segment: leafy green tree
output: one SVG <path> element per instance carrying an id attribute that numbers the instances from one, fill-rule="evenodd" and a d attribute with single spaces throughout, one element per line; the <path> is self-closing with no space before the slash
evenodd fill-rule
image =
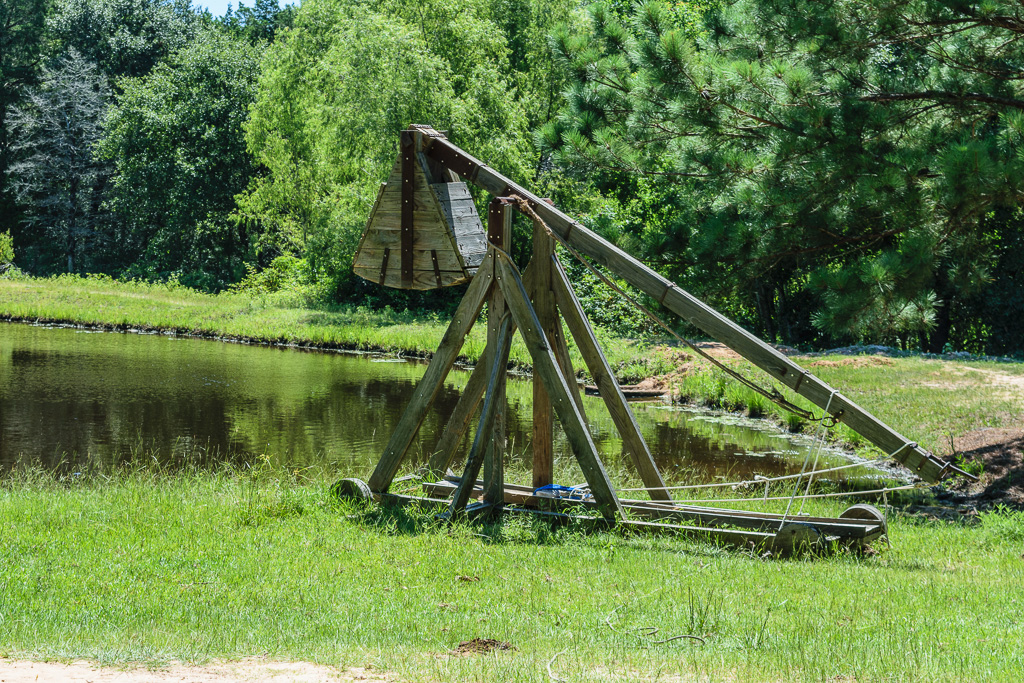
<path id="1" fill-rule="evenodd" d="M 677 209 L 655 226 L 632 225 L 632 236 L 673 275 L 697 290 L 742 307 L 763 333 L 796 341 L 815 339 L 805 320 L 829 336 L 915 343 L 919 333 L 933 350 L 946 344 L 957 303 L 985 288 L 997 239 L 983 229 L 984 217 L 995 209 L 1019 205 L 1024 169 L 1019 154 L 1024 115 L 1019 64 L 1024 60 L 1024 14 L 1018 3 L 1000 0 L 981 3 L 958 0 L 840 0 L 824 3 L 801 0 L 724 0 L 706 9 L 702 24 L 692 24 L 680 9 L 656 2 L 641 3 L 625 13 L 597 4 L 588 32 L 558 31 L 552 41 L 573 78 L 563 115 L 543 128 L 542 137 L 558 164 L 583 176 L 603 176 L 607 192 L 629 192 L 640 182 L 683 190 Z"/>
<path id="2" fill-rule="evenodd" d="M 338 288 L 351 274 L 351 257 L 381 182 L 387 177 L 396 156 L 398 132 L 411 123 L 430 123 L 499 167 L 522 177 L 529 176 L 533 158 L 525 117 L 504 74 L 508 70 L 501 33 L 492 23 L 478 15 L 480 0 L 454 2 L 386 3 L 372 9 L 368 4 L 349 0 L 305 0 L 291 29 L 281 33 L 264 58 L 258 98 L 246 127 L 247 145 L 267 174 L 259 176 L 241 202 L 241 214 L 267 237 L 263 253 L 293 252 L 309 259 L 313 276 L 333 281 Z"/>
<path id="3" fill-rule="evenodd" d="M 276 0 L 255 0 L 254 6 L 250 7 L 240 3 L 236 11 L 229 5 L 224 16 L 216 21 L 223 27 L 238 36 L 243 37 L 255 44 L 260 42 L 271 43 L 279 31 L 289 27 L 293 24 L 297 9 L 295 5 L 289 4 L 282 8 Z"/>
<path id="4" fill-rule="evenodd" d="M 197 27 L 199 14 L 191 7 L 190 0 L 54 0 L 54 8 L 47 21 L 49 32 L 59 51 L 72 49 L 96 64 L 102 72 L 112 79 L 124 76 L 142 76 L 168 55 L 188 43 Z"/>
<path id="5" fill-rule="evenodd" d="M 163 278 L 177 274 L 184 284 L 217 290 L 239 279 L 244 273 L 244 261 L 252 259 L 253 234 L 230 216 L 235 208 L 235 196 L 245 190 L 256 169 L 246 150 L 242 127 L 250 104 L 255 100 L 260 50 L 247 42 L 211 28 L 200 31 L 192 42 L 175 52 L 145 76 L 120 80 L 122 93 L 106 120 L 100 155 L 114 166 L 109 204 L 122 223 L 118 261 L 130 265 L 128 273 L 150 278 Z"/>
<path id="6" fill-rule="evenodd" d="M 106 171 L 93 152 L 100 135 L 99 119 L 109 97 L 105 78 L 99 73 L 94 64 L 72 50 L 43 72 L 41 85 L 28 90 L 22 103 L 15 110 L 11 121 L 15 139 L 12 150 L 16 160 L 11 166 L 12 186 L 20 201 L 27 206 L 25 221 L 40 241 L 52 244 L 51 251 L 60 255 L 68 272 L 82 272 L 99 235 L 97 228 L 102 218 L 100 203 L 100 181 Z"/>

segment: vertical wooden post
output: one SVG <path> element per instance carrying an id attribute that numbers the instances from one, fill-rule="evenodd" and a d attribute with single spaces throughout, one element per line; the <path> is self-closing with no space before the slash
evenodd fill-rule
<path id="1" fill-rule="evenodd" d="M 484 502 L 499 508 L 504 505 L 504 483 L 503 462 L 506 446 L 506 436 L 505 421 L 507 406 L 506 395 L 506 366 L 497 367 L 497 381 L 494 395 L 495 411 L 491 428 L 493 447 L 487 449 L 484 461 Z M 510 202 L 501 198 L 494 198 L 489 205 L 487 230 L 489 242 L 497 248 L 505 250 L 511 242 L 511 213 Z M 500 326 L 506 312 L 504 297 L 499 287 L 493 287 L 488 304 L 488 348 L 497 350 L 501 341 L 498 337 L 501 333 Z M 501 358 L 494 358 L 492 362 L 501 362 Z"/>
<path id="2" fill-rule="evenodd" d="M 560 334 L 560 325 L 551 286 L 552 280 L 549 264 L 554 252 L 554 242 L 541 225 L 535 222 L 532 242 L 533 246 L 532 259 L 534 273 L 532 297 L 534 309 L 542 327 L 545 336 L 549 341 L 556 330 Z M 550 396 L 543 382 L 539 381 L 535 374 L 533 385 L 533 426 L 532 433 L 533 463 L 533 488 L 553 484 L 553 416 Z"/>
<path id="3" fill-rule="evenodd" d="M 401 280 L 403 287 L 411 288 L 413 280 L 413 253 L 414 239 L 413 235 L 414 217 L 415 171 L 417 163 L 417 152 L 415 144 L 414 132 L 406 130 L 401 132 L 400 139 L 401 171 L 402 180 L 401 193 Z"/>

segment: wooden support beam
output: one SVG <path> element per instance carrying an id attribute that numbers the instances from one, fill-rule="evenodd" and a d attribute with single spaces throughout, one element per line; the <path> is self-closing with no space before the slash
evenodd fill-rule
<path id="1" fill-rule="evenodd" d="M 534 488 L 553 484 L 553 416 L 551 399 L 544 384 L 535 377 L 533 384 L 533 416 L 532 427 L 533 483 Z M 533 249 L 531 263 L 536 263 L 532 290 L 528 292 L 532 299 L 535 312 L 547 339 L 551 342 L 556 326 L 560 327 L 551 289 L 550 259 L 554 252 L 554 243 L 539 224 L 534 224 L 532 241 Z"/>
<path id="2" fill-rule="evenodd" d="M 936 482 L 950 471 L 950 465 L 930 454 L 818 378 L 752 334 L 642 263 L 505 176 L 484 164 L 443 138 L 431 138 L 427 155 L 497 197 L 515 193 L 527 199 L 540 218 L 566 243 L 652 297 L 674 313 L 732 349 L 774 378 L 846 424 L 886 453 L 895 454 L 895 458 L 927 481 Z"/>
<path id="3" fill-rule="evenodd" d="M 441 477 L 449 467 L 456 451 L 483 396 L 490 370 L 493 347 L 488 345 L 472 372 L 468 381 L 454 409 L 428 462 L 428 471 Z"/>
<path id="4" fill-rule="evenodd" d="M 559 308 L 616 426 L 644 484 L 649 490 L 649 494 L 653 500 L 671 500 L 663 480 L 626 400 L 566 275 L 556 257 L 552 257 L 552 263 L 554 292 Z"/>
<path id="5" fill-rule="evenodd" d="M 415 173 L 418 157 L 415 141 L 415 136 L 420 135 L 411 131 L 403 131 L 400 136 L 401 172 L 402 181 L 401 192 L 401 241 L 400 264 L 401 282 L 403 287 L 411 288 L 413 280 L 414 215 Z"/>
<path id="6" fill-rule="evenodd" d="M 422 379 L 416 389 L 368 483 L 373 492 L 382 493 L 387 491 L 408 449 L 419 429 L 429 408 L 443 384 L 463 345 L 466 336 L 472 327 L 494 282 L 495 251 L 491 250 L 468 287 L 462 301 L 457 309 L 449 326 Z"/>
<path id="7" fill-rule="evenodd" d="M 462 481 L 466 482 L 457 489 L 449 512 L 453 517 L 464 512 L 481 466 L 487 458 L 501 458 L 493 453 L 498 449 L 492 434 L 499 405 L 498 397 L 504 398 L 504 386 L 512 334 L 512 321 L 510 315 L 506 315 L 502 320 L 496 336 L 492 361 L 479 425 L 466 464 Z M 492 510 L 499 511 L 504 503 L 504 483 L 502 479 L 502 486 L 495 494 L 494 501 L 488 501 L 492 506 Z M 494 484 L 485 480 L 485 496 L 488 487 Z"/>
<path id="8" fill-rule="evenodd" d="M 488 448 L 484 461 L 484 502 L 499 506 L 503 506 L 504 476 L 503 463 L 506 447 L 506 420 L 507 404 L 505 387 L 508 353 L 506 348 L 504 362 L 496 369 L 498 379 L 494 393 L 495 413 L 491 429 L 492 437 L 492 447 Z M 509 201 L 496 198 L 491 201 L 488 210 L 488 240 L 497 249 L 506 249 L 511 241 L 511 207 Z M 488 304 L 488 347 L 497 349 L 503 341 L 501 328 L 502 320 L 506 318 L 506 308 L 503 295 L 499 287 L 493 287 Z"/>
<path id="9" fill-rule="evenodd" d="M 601 462 L 588 430 L 570 395 L 570 389 L 561 371 L 542 326 L 529 300 L 524 286 L 514 265 L 502 255 L 495 258 L 496 279 L 504 294 L 507 305 L 521 333 L 534 365 L 534 382 L 543 381 L 551 398 L 553 407 L 565 431 L 568 440 L 602 514 L 609 519 L 622 518 L 622 510 L 611 482 Z"/>
<path id="10" fill-rule="evenodd" d="M 620 499 L 620 503 L 630 518 L 692 522 L 708 526 L 732 526 L 756 530 L 777 531 L 784 515 L 779 514 L 684 505 L 653 504 L 649 501 Z M 801 516 L 791 520 L 814 525 L 823 533 L 849 539 L 870 541 L 884 534 L 884 524 L 876 521 L 838 518 L 808 517 Z M 535 493 L 527 486 L 507 485 L 505 492 L 505 505 L 522 505 L 544 509 L 563 510 L 574 508 L 595 508 L 593 501 L 583 501 L 559 499 Z M 457 477 L 435 482 L 427 482 L 423 484 L 424 491 L 436 499 L 446 499 L 462 482 Z M 482 491 L 482 482 L 478 480 L 472 494 L 479 495 Z"/>
<path id="11" fill-rule="evenodd" d="M 493 347 L 489 345 L 473 370 L 469 380 L 446 425 L 431 457 L 428 466 L 429 471 L 442 475 L 450 465 L 455 453 L 484 394 L 489 373 L 490 355 L 493 351 Z M 523 278 L 528 287 L 532 281 L 533 265 L 527 267 Z M 513 322 L 513 334 L 516 329 Z"/>

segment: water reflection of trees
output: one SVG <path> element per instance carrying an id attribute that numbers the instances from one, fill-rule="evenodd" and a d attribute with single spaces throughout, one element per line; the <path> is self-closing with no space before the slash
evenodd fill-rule
<path id="1" fill-rule="evenodd" d="M 272 349 L 197 340 L 174 340 L 159 336 L 88 334 L 13 325 L 0 328 L 4 359 L 0 380 L 0 465 L 28 457 L 47 467 L 64 460 L 69 467 L 118 463 L 138 457 L 155 458 L 164 466 L 212 466 L 224 460 L 243 466 L 263 453 L 288 466 L 331 465 L 357 476 L 368 474 L 383 450 L 426 366 L 418 363 L 374 363 L 363 357 Z M 793 470 L 792 457 L 764 453 L 790 448 L 783 438 L 741 426 L 701 420 L 683 412 L 637 407 L 637 420 L 666 479 L 741 477 L 754 472 L 770 476 Z M 527 471 L 531 457 L 531 391 L 529 382 L 511 381 L 508 388 L 509 406 L 506 421 L 511 469 Z M 608 470 L 621 481 L 630 479 L 633 469 L 601 400 L 587 397 L 585 404 L 590 432 Z M 427 461 L 469 375 L 455 370 L 427 415 L 411 452 L 413 465 Z M 556 472 L 569 483 L 580 477 L 562 432 L 556 428 Z"/>

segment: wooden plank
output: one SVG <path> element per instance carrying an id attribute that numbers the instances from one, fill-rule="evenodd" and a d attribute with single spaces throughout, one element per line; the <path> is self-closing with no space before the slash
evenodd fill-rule
<path id="1" fill-rule="evenodd" d="M 514 266 L 506 261 L 504 256 L 495 259 L 497 284 L 501 287 L 507 305 L 519 329 L 533 361 L 535 384 L 538 378 L 544 383 L 569 442 L 603 516 L 607 518 L 621 517 L 622 510 L 610 480 L 601 462 L 588 430 L 569 394 L 570 390 L 556 360 L 536 314 L 528 299 L 523 283 Z"/>
<path id="2" fill-rule="evenodd" d="M 732 349 L 767 373 L 822 409 L 829 407 L 828 411 L 886 453 L 896 453 L 895 458 L 929 482 L 939 481 L 949 470 L 949 465 L 914 444 L 851 400 L 839 394 L 830 386 L 746 330 L 669 281 L 639 261 L 543 201 L 537 196 L 455 146 L 445 139 L 432 138 L 427 155 L 495 196 L 506 196 L 513 191 L 528 200 L 536 212 L 557 235 L 571 246 L 663 304 L 666 308 Z"/>
<path id="3" fill-rule="evenodd" d="M 420 291 L 432 290 L 437 288 L 436 273 L 432 270 L 414 270 L 412 274 L 413 278 L 411 283 L 403 282 L 400 271 L 393 267 L 389 267 L 383 280 L 380 279 L 380 269 L 359 266 L 352 269 L 355 274 L 367 280 L 384 286 L 401 289 L 408 289 Z M 459 285 L 468 281 L 469 277 L 462 271 L 440 271 L 441 278 L 443 287 Z"/>
<path id="4" fill-rule="evenodd" d="M 486 255 L 486 251 L 481 251 L 479 252 L 463 253 L 463 255 L 467 269 L 477 268 L 483 260 Z"/>
<path id="5" fill-rule="evenodd" d="M 378 493 L 387 491 L 408 449 L 420 427 L 430 406 L 434 401 L 462 347 L 466 336 L 474 324 L 493 283 L 494 257 L 489 257 L 471 282 L 443 338 L 413 396 L 394 431 L 369 481 L 371 490 Z"/>
<path id="6" fill-rule="evenodd" d="M 403 206 L 399 183 L 387 183 L 385 191 L 377 208 L 377 214 L 393 216 L 400 214 Z M 436 198 L 430 191 L 414 192 L 413 199 L 413 205 L 414 211 L 436 213 L 437 209 Z M 437 216 L 440 221 L 441 216 Z"/>
<path id="7" fill-rule="evenodd" d="M 551 399 L 544 383 L 535 376 L 533 383 L 532 445 L 533 457 L 533 485 L 536 489 L 553 483 L 553 413 Z M 554 246 L 552 241 L 539 225 L 535 224 L 533 230 L 531 263 L 535 264 L 533 286 L 529 293 L 533 301 L 535 311 L 546 339 L 551 341 L 557 325 L 560 329 L 551 288 L 550 258 L 553 254 Z"/>
<path id="8" fill-rule="evenodd" d="M 414 211 L 413 198 L 415 191 L 414 187 L 417 165 L 416 146 L 414 142 L 414 134 L 409 131 L 402 131 L 401 138 L 402 178 L 401 193 L 402 202 L 400 223 L 401 229 L 400 262 L 402 287 L 411 288 L 413 280 L 413 249 Z"/>
<path id="9" fill-rule="evenodd" d="M 435 277 L 436 283 L 438 288 L 445 286 L 442 280 L 442 276 L 438 261 L 438 256 L 436 250 L 431 250 L 430 254 L 432 259 L 433 266 L 433 270 Z"/>
<path id="10" fill-rule="evenodd" d="M 506 426 L 505 422 L 507 409 L 506 390 L 507 350 L 505 356 L 505 366 L 495 369 L 499 373 L 499 379 L 494 390 L 495 414 L 491 428 L 493 447 L 488 449 L 484 462 L 484 502 L 500 506 L 504 504 L 504 479 L 503 460 L 506 448 Z M 513 325 L 510 319 L 506 319 L 506 308 L 503 295 L 499 287 L 493 287 L 488 304 L 488 347 L 495 348 L 504 343 L 502 325 Z M 502 248 L 510 241 L 511 210 L 500 202 L 492 201 L 489 207 L 487 233 L 489 241 L 497 248 Z"/>
<path id="11" fill-rule="evenodd" d="M 477 225 L 481 224 L 480 219 L 475 206 L 471 199 L 448 201 L 440 197 L 438 202 L 440 209 L 450 225 L 458 221 L 470 222 Z"/>
<path id="12" fill-rule="evenodd" d="M 414 207 L 413 217 L 414 221 L 414 229 L 421 229 L 436 230 L 442 232 L 451 232 L 450 223 L 434 206 L 421 209 Z M 389 230 L 400 230 L 402 212 L 398 210 L 393 210 L 382 208 L 375 213 L 375 222 L 374 229 Z"/>
<path id="13" fill-rule="evenodd" d="M 643 482 L 654 500 L 672 500 L 648 447 L 640 432 L 637 422 L 605 357 L 564 270 L 556 257 L 552 257 L 553 286 L 556 299 L 561 312 L 615 425 L 618 430 Z"/>
<path id="14" fill-rule="evenodd" d="M 449 209 L 446 204 L 442 199 L 446 194 L 447 190 L 441 192 L 437 191 L 445 186 L 445 184 L 436 184 L 431 186 L 430 197 L 435 206 L 435 211 L 439 219 L 445 222 L 444 230 L 448 244 L 448 248 L 454 256 L 459 262 L 462 269 L 469 275 L 469 269 L 463 256 L 463 252 L 452 229 L 452 220 Z M 486 244 L 477 244 L 479 250 L 486 250 Z M 482 234 L 482 227 L 478 229 Z"/>
<path id="15" fill-rule="evenodd" d="M 441 271 L 462 271 L 462 264 L 452 250 L 436 249 L 413 249 L 414 269 L 423 270 L 433 267 L 432 252 L 436 252 L 438 266 Z M 363 249 L 357 256 L 355 266 L 368 267 L 375 263 L 379 266 L 385 252 L 385 248 L 372 247 Z"/>
<path id="16" fill-rule="evenodd" d="M 428 251 L 435 249 L 440 251 L 445 250 L 456 252 L 452 245 L 452 239 L 448 232 L 439 227 L 435 229 L 420 229 L 414 230 L 413 239 L 413 250 Z M 402 236 L 400 229 L 374 227 L 365 244 L 365 248 L 376 249 L 389 248 L 393 250 L 400 248 Z M 466 238 L 474 245 L 472 251 L 477 252 L 482 249 L 486 252 L 486 243 L 482 235 L 479 239 Z"/>
<path id="17" fill-rule="evenodd" d="M 503 388 L 505 381 L 512 334 L 512 316 L 506 315 L 502 320 L 497 331 L 492 362 L 489 373 L 480 422 L 466 464 L 462 481 L 466 483 L 459 486 L 454 495 L 450 509 L 452 516 L 464 512 L 481 466 L 486 459 L 491 459 L 492 463 L 502 457 L 493 432 L 496 416 L 499 411 L 499 399 L 504 399 Z M 504 483 L 502 479 L 502 487 L 493 492 L 495 497 L 490 503 L 498 510 L 503 504 Z M 500 475 L 501 469 L 492 465 L 492 478 Z M 494 483 L 485 481 L 485 496 Z"/>
<path id="18" fill-rule="evenodd" d="M 381 267 L 379 273 L 379 278 L 376 282 L 380 283 L 385 281 L 387 276 L 387 269 L 390 256 L 390 249 L 383 249 L 381 257 Z"/>
<path id="19" fill-rule="evenodd" d="M 441 182 L 430 185 L 434 192 L 441 198 L 449 201 L 462 200 L 468 200 L 472 201 L 472 195 L 466 183 L 462 182 Z"/>

